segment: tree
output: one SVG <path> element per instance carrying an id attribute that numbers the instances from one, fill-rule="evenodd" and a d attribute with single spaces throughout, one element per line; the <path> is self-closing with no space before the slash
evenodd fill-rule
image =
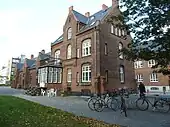
<path id="1" fill-rule="evenodd" d="M 120 1 L 121 5 L 120 8 L 123 10 L 120 15 L 116 16 L 111 16 L 111 17 L 108 21 L 115 25 L 115 26 L 122 27 L 125 29 L 134 36 L 132 41 L 128 46 L 128 48 L 125 48 L 121 51 L 123 51 L 126 59 L 134 61 L 140 59 L 145 60 L 147 61 L 152 59 L 156 60 L 157 64 L 152 68 L 158 68 L 160 69 L 156 72 L 161 72 L 164 74 L 170 74 L 170 69 L 168 69 L 168 66 L 170 62 L 170 8 L 170 0 L 122 0 Z M 114 21 L 118 21 L 117 23 Z"/>

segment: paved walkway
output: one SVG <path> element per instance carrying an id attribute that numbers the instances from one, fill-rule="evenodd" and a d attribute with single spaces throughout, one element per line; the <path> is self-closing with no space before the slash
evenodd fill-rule
<path id="1" fill-rule="evenodd" d="M 37 97 L 33 96 L 29 96 L 21 94 L 17 94 L 19 95 L 13 95 L 22 98 L 48 106 L 55 107 L 55 108 L 70 112 L 80 116 L 84 116 L 93 118 L 104 121 L 108 123 L 119 124 L 124 126 L 133 127 L 170 127 L 170 113 L 161 113 L 149 111 L 141 112 L 143 111 L 133 110 L 128 110 L 128 118 L 124 117 L 124 114 L 120 114 L 120 111 L 114 112 L 107 109 L 102 112 L 96 112 L 92 111 L 87 107 L 87 103 L 84 99 L 77 97 L 59 97 L 51 98 L 39 96 Z"/>

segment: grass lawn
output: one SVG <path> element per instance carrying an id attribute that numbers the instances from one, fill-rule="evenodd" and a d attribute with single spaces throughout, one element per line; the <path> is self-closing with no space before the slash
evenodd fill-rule
<path id="1" fill-rule="evenodd" d="M 79 117 L 74 115 L 70 113 L 65 112 L 54 108 L 43 106 L 39 104 L 22 99 L 16 97 L 8 96 L 0 96 L 0 127 L 118 127 L 120 126 L 106 124 L 106 123 L 92 119 L 87 118 L 83 117 Z"/>

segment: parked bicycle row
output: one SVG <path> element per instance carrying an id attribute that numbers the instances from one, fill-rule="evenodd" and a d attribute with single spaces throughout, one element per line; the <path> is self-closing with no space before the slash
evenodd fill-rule
<path id="1" fill-rule="evenodd" d="M 108 90 L 105 94 L 98 95 L 94 95 L 89 98 L 88 103 L 88 107 L 93 111 L 95 111 L 100 112 L 104 110 L 104 108 L 108 108 L 114 110 L 112 111 L 116 111 L 121 110 L 119 111 L 124 112 L 126 117 L 127 117 L 127 110 L 129 106 L 129 105 L 133 105 L 139 110 L 144 111 L 148 110 L 150 106 L 154 109 L 152 110 L 157 110 L 161 112 L 169 112 L 170 108 L 170 102 L 167 98 L 163 98 L 158 95 L 153 97 L 152 96 L 153 102 L 144 95 L 146 94 L 141 95 L 134 99 L 136 100 L 130 100 L 133 99 L 129 96 L 131 95 L 133 96 L 135 92 L 137 96 L 137 92 L 135 90 L 131 89 L 116 89 L 114 90 L 109 92 Z M 129 100 L 128 103 L 127 105 L 127 100 Z"/>

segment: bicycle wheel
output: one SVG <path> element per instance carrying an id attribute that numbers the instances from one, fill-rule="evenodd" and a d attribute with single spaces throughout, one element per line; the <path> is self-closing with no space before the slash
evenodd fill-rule
<path id="1" fill-rule="evenodd" d="M 113 111 L 117 111 L 120 107 L 120 103 L 117 99 L 113 98 L 112 99 L 109 105 L 109 106 Z"/>
<path id="2" fill-rule="evenodd" d="M 108 108 L 112 108 L 110 106 L 112 99 L 112 97 L 109 97 L 106 102 Z"/>
<path id="3" fill-rule="evenodd" d="M 165 113 L 169 112 L 170 108 L 170 104 L 167 104 L 169 103 L 165 100 L 161 99 L 162 100 L 157 101 L 155 104 L 156 109 L 160 111 L 160 112 L 164 112 Z"/>
<path id="4" fill-rule="evenodd" d="M 95 97 L 93 97 L 89 99 L 88 102 L 88 106 L 90 110 L 94 111 L 95 110 L 94 107 L 95 101 L 98 99 Z"/>
<path id="5" fill-rule="evenodd" d="M 105 102 L 101 99 L 99 99 L 95 101 L 94 106 L 95 111 L 100 112 L 102 112 L 103 111 L 105 107 Z"/>
<path id="6" fill-rule="evenodd" d="M 144 100 L 146 99 L 140 98 L 138 100 L 137 98 L 136 105 L 136 106 L 139 110 L 144 111 L 148 110 L 149 106 L 149 105 L 148 101 Z"/>

